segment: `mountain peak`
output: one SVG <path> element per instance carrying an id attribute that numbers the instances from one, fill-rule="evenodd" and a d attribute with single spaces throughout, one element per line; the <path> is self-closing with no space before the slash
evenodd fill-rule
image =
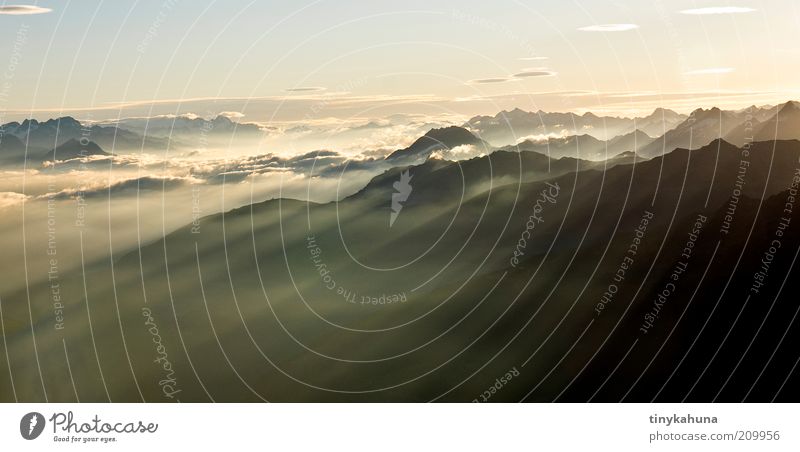
<path id="1" fill-rule="evenodd" d="M 103 150 L 102 148 L 93 141 L 83 142 L 75 138 L 71 138 L 54 149 L 45 153 L 46 159 L 65 160 L 96 155 L 107 156 L 111 155 Z"/>
<path id="2" fill-rule="evenodd" d="M 430 129 L 424 136 L 430 139 L 440 142 L 444 145 L 450 147 L 466 144 L 471 144 L 480 140 L 470 131 L 460 126 L 449 126 L 447 127 Z"/>
<path id="3" fill-rule="evenodd" d="M 739 148 L 722 138 L 716 138 L 707 145 L 700 148 L 702 150 L 707 149 L 715 151 L 719 150 L 723 152 L 729 151 L 732 152 L 738 152 Z"/>
<path id="4" fill-rule="evenodd" d="M 417 139 L 412 145 L 407 148 L 398 150 L 386 157 L 387 160 L 394 160 L 400 158 L 419 158 L 426 159 L 433 151 L 469 144 L 479 144 L 484 142 L 464 127 L 454 126 L 430 129 L 424 136 Z"/>
<path id="5" fill-rule="evenodd" d="M 653 138 L 650 135 L 638 128 L 635 129 L 635 130 L 627 134 L 623 135 L 623 137 L 628 136 L 635 137 L 638 139 L 644 139 L 649 140 Z"/>
<path id="6" fill-rule="evenodd" d="M 39 124 L 41 125 L 61 128 L 79 128 L 82 126 L 80 122 L 74 118 L 70 116 L 65 116 L 57 118 L 51 119 Z"/>
<path id="7" fill-rule="evenodd" d="M 497 119 L 502 119 L 507 117 L 512 118 L 519 118 L 526 117 L 533 114 L 518 107 L 516 107 L 509 111 L 504 110 L 498 113 L 495 117 Z"/>
<path id="8" fill-rule="evenodd" d="M 674 117 L 681 115 L 673 110 L 661 107 L 658 107 L 648 116 L 653 118 L 670 117 Z"/>
<path id="9" fill-rule="evenodd" d="M 796 113 L 800 111 L 800 104 L 794 101 L 789 101 L 779 108 L 778 114 L 787 114 Z"/>
<path id="10" fill-rule="evenodd" d="M 222 115 L 218 115 L 213 119 L 210 121 L 214 123 L 232 124 L 233 122 L 229 117 Z"/>
<path id="11" fill-rule="evenodd" d="M 23 120 L 23 121 L 20 125 L 21 128 L 37 127 L 40 123 L 35 119 L 29 119 L 27 118 Z"/>
<path id="12" fill-rule="evenodd" d="M 709 109 L 698 108 L 691 112 L 690 117 L 705 117 L 719 115 L 723 113 L 723 111 L 717 107 L 713 107 Z"/>

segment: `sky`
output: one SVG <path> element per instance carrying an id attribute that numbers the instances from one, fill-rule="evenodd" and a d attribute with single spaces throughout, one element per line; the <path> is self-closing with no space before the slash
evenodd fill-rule
<path id="1" fill-rule="evenodd" d="M 800 47 L 796 46 L 800 7 L 795 0 L 733 1 L 714 0 L 556 1 L 310 1 L 180 0 L 42 0 L 20 8 L 0 1 L 0 112 L 3 122 L 30 117 L 41 119 L 69 115 L 88 120 L 189 113 L 205 116 L 227 111 L 259 124 L 377 119 L 399 114 L 462 118 L 509 109 L 592 112 L 628 116 L 644 114 L 659 106 L 686 112 L 698 107 L 740 108 L 751 104 L 772 104 L 799 98 Z"/>

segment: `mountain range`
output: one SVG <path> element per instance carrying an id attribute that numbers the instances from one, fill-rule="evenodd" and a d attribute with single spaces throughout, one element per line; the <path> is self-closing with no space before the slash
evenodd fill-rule
<path id="1" fill-rule="evenodd" d="M 224 116 L 217 116 L 210 120 L 199 118 L 154 118 L 150 120 L 136 119 L 129 119 L 106 123 L 82 123 L 72 117 L 66 116 L 41 122 L 34 119 L 27 119 L 20 122 L 10 122 L 0 126 L 4 137 L 9 140 L 14 137 L 35 151 L 50 149 L 62 145 L 70 140 L 92 141 L 104 148 L 118 152 L 161 151 L 199 145 L 206 138 L 257 137 L 262 133 L 259 127 L 253 124 L 239 124 Z M 7 149 L 18 146 L 15 141 L 7 145 Z M 0 159 L 5 160 L 11 158 L 8 154 Z"/>
<path id="2" fill-rule="evenodd" d="M 167 142 L 164 138 L 150 137 L 145 137 L 125 129 L 98 125 L 84 124 L 73 118 L 68 116 L 40 122 L 35 119 L 27 119 L 21 122 L 10 122 L 0 126 L 6 136 L 11 135 L 17 137 L 23 143 L 30 147 L 38 149 L 52 149 L 65 143 L 70 140 L 90 140 L 105 148 L 123 151 L 137 151 L 143 148 L 152 149 L 166 149 Z"/>
<path id="3" fill-rule="evenodd" d="M 545 140 L 525 140 L 516 146 L 521 150 L 538 152 L 556 158 L 567 156 L 577 158 L 581 158 L 599 161 L 608 159 L 623 153 L 636 153 L 654 141 L 654 139 L 638 129 L 633 132 L 613 138 L 607 141 L 600 140 L 588 134 L 555 138 L 549 138 Z"/>
<path id="4" fill-rule="evenodd" d="M 770 115 L 751 115 L 752 119 L 747 120 L 726 134 L 725 139 L 730 142 L 740 146 L 748 142 L 761 141 L 795 139 L 800 138 L 800 106 L 797 102 L 791 101 L 770 110 Z"/>
<path id="5" fill-rule="evenodd" d="M 195 144 L 204 138 L 225 138 L 229 139 L 238 138 L 260 138 L 264 132 L 258 124 L 237 122 L 224 115 L 218 115 L 209 119 L 193 116 L 158 117 L 150 118 L 126 118 L 104 124 L 117 126 L 143 135 L 165 138 L 171 137 L 182 142 Z"/>
<path id="6" fill-rule="evenodd" d="M 518 109 L 501 112 L 494 116 L 477 116 L 466 122 L 465 127 L 493 145 L 518 144 L 524 148 L 556 156 L 565 155 L 576 156 L 579 151 L 582 158 L 600 159 L 626 151 L 633 151 L 645 158 L 652 158 L 679 148 L 698 149 L 721 137 L 739 147 L 747 142 L 793 139 L 800 139 L 800 107 L 794 100 L 778 106 L 750 107 L 739 110 L 724 110 L 716 108 L 694 110 L 687 116 L 665 109 L 657 109 L 647 117 L 635 118 L 603 117 L 588 113 L 581 115 L 565 113 L 528 112 Z"/>
<path id="7" fill-rule="evenodd" d="M 589 112 L 580 115 L 572 113 L 528 112 L 517 108 L 510 111 L 503 111 L 493 116 L 476 116 L 467 121 L 463 126 L 475 132 L 479 137 L 496 145 L 516 144 L 530 136 L 538 136 L 545 137 L 587 134 L 601 140 L 607 140 L 617 136 L 631 133 L 638 130 L 650 136 L 660 136 L 686 119 L 686 116 L 667 109 L 657 108 L 649 116 L 634 118 L 599 116 Z"/>
<path id="8" fill-rule="evenodd" d="M 96 142 L 79 138 L 69 138 L 49 151 L 42 147 L 26 146 L 22 140 L 13 135 L 3 135 L 0 141 L 0 165 L 15 167 L 22 166 L 27 160 L 28 165 L 35 168 L 48 161 L 59 161 L 96 156 L 109 156 L 114 155 L 105 151 Z"/>
<path id="9" fill-rule="evenodd" d="M 209 216 L 116 259 L 89 263 L 83 272 L 60 274 L 60 294 L 67 317 L 81 320 L 90 308 L 93 334 L 81 322 L 56 335 L 48 322 L 35 323 L 39 357 L 49 370 L 42 377 L 52 399 L 71 398 L 71 389 L 55 392 L 67 382 L 62 333 L 70 345 L 71 368 L 84 400 L 161 401 L 161 367 L 153 365 L 152 338 L 142 319 L 142 309 L 159 322 L 159 339 L 170 348 L 170 363 L 180 381 L 181 401 L 258 401 L 470 400 L 511 367 L 521 371 L 496 400 L 665 401 L 734 401 L 778 393 L 778 400 L 797 400 L 796 384 L 780 391 L 790 366 L 800 354 L 781 334 L 796 306 L 796 287 L 782 292 L 780 281 L 797 277 L 791 254 L 800 244 L 797 227 L 784 234 L 786 250 L 775 260 L 762 298 L 746 299 L 760 257 L 769 247 L 800 165 L 800 141 L 755 142 L 749 149 L 747 169 L 742 173 L 743 149 L 718 139 L 696 150 L 680 149 L 643 161 L 613 165 L 504 150 L 456 163 L 432 158 L 421 164 L 396 168 L 376 177 L 355 195 L 327 204 L 277 199 Z M 45 282 L 3 297 L 5 325 L 18 394 L 25 400 L 42 400 L 41 384 L 23 330 L 31 327 L 27 319 L 50 315 L 51 286 Z M 392 196 L 403 173 L 408 174 L 409 194 L 393 226 L 388 220 L 393 209 Z M 676 287 L 645 335 L 641 325 L 669 281 Z M 636 238 L 637 250 L 610 300 L 597 309 Z M 691 271 L 675 282 L 674 273 L 686 263 Z M 690 239 L 694 245 L 689 259 L 683 255 Z M 94 352 L 92 335 L 103 338 Z"/>
<path id="10" fill-rule="evenodd" d="M 678 148 L 697 149 L 719 138 L 740 146 L 747 142 L 790 139 L 800 139 L 800 105 L 791 101 L 775 107 L 750 107 L 742 110 L 696 109 L 688 117 L 660 107 L 646 117 L 632 118 L 604 117 L 591 114 L 528 112 L 518 109 L 501 112 L 494 116 L 475 116 L 462 127 L 454 126 L 432 129 L 409 146 L 390 153 L 384 160 L 391 165 L 419 164 L 436 152 L 467 146 L 484 154 L 513 145 L 521 150 L 538 152 L 556 158 L 566 156 L 591 160 L 604 160 L 622 153 L 635 152 L 640 158 L 653 158 Z M 0 145 L 0 163 L 19 162 L 25 154 L 34 155 L 59 146 L 70 140 L 91 140 L 103 148 L 119 152 L 205 146 L 211 141 L 218 140 L 225 144 L 235 137 L 257 139 L 265 132 L 256 124 L 238 123 L 225 116 L 219 115 L 210 120 L 194 117 L 162 117 L 147 119 L 132 118 L 105 124 L 83 124 L 69 116 L 40 122 L 34 119 L 3 124 Z"/>

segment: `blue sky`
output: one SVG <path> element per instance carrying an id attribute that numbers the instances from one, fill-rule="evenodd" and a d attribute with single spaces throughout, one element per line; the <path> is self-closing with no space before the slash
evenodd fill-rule
<path id="1" fill-rule="evenodd" d="M 471 115 L 511 108 L 608 112 L 616 114 L 637 114 L 661 105 L 681 110 L 716 105 L 732 108 L 752 104 L 774 103 L 798 97 L 796 75 L 800 70 L 800 49 L 796 44 L 800 7 L 792 0 L 722 1 L 434 1 L 377 2 L 363 1 L 264 1 L 160 0 L 122 1 L 76 0 L 29 3 L 52 11 L 30 15 L 0 14 L 0 111 L 4 118 L 71 114 L 99 119 L 122 116 L 238 110 L 255 121 L 296 121 L 344 116 L 380 117 L 395 113 Z"/>

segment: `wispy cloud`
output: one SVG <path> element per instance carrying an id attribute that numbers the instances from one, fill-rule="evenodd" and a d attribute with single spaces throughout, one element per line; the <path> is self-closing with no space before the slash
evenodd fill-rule
<path id="1" fill-rule="evenodd" d="M 9 5 L 7 6 L 0 6 L 0 15 L 28 15 L 50 13 L 52 9 L 29 5 Z"/>
<path id="2" fill-rule="evenodd" d="M 511 79 L 506 78 L 502 78 L 498 77 L 499 78 L 489 78 L 472 80 L 468 83 L 473 84 L 486 84 L 501 83 L 509 81 Z"/>
<path id="3" fill-rule="evenodd" d="M 452 161 L 467 160 L 472 158 L 486 155 L 487 150 L 484 146 L 462 145 L 451 148 L 438 150 L 430 154 L 430 158 L 433 159 L 447 160 Z"/>
<path id="4" fill-rule="evenodd" d="M 542 56 L 532 56 L 528 57 L 522 57 L 518 58 L 519 60 L 524 61 L 539 61 L 548 60 L 549 58 L 550 57 Z"/>
<path id="5" fill-rule="evenodd" d="M 470 80 L 467 84 L 495 84 L 513 81 L 518 81 L 522 78 L 539 77 L 545 77 L 557 75 L 557 73 L 546 68 L 531 68 L 527 69 L 523 69 L 519 72 L 507 77 L 495 77 Z"/>
<path id="6" fill-rule="evenodd" d="M 0 208 L 15 206 L 24 202 L 29 196 L 20 193 L 12 192 L 0 192 Z"/>
<path id="7" fill-rule="evenodd" d="M 285 89 L 285 91 L 290 92 L 312 92 L 323 91 L 327 88 L 321 87 L 295 87 L 293 88 L 289 88 Z"/>
<path id="8" fill-rule="evenodd" d="M 599 24 L 579 28 L 578 30 L 582 31 L 593 32 L 619 32 L 633 30 L 639 28 L 639 26 L 635 24 Z"/>
<path id="9" fill-rule="evenodd" d="M 718 7 L 708 7 L 692 9 L 683 10 L 679 13 L 690 15 L 709 15 L 732 14 L 737 14 L 755 12 L 756 9 L 746 7 L 724 6 L 720 6 Z"/>
<path id="10" fill-rule="evenodd" d="M 242 113 L 237 111 L 223 111 L 219 113 L 218 113 L 217 117 L 218 116 L 226 117 L 232 120 L 240 119 L 246 116 Z"/>
<path id="11" fill-rule="evenodd" d="M 533 70 L 531 71 L 526 71 L 518 73 L 512 76 L 516 78 L 539 77 L 544 77 L 553 76 L 557 74 L 553 71 L 543 70 Z"/>
<path id="12" fill-rule="evenodd" d="M 689 71 L 684 73 L 687 75 L 704 75 L 725 74 L 730 73 L 734 71 L 734 69 L 729 67 L 719 67 L 717 68 L 708 68 Z"/>
<path id="13" fill-rule="evenodd" d="M 109 185 L 103 184 L 97 184 L 75 189 L 67 189 L 54 193 L 49 193 L 38 197 L 41 199 L 72 199 L 80 197 L 87 199 L 94 198 L 136 196 L 149 192 L 161 192 L 174 189 L 190 183 L 199 183 L 200 181 L 191 177 L 175 177 L 145 176 L 137 178 L 118 181 Z"/>

